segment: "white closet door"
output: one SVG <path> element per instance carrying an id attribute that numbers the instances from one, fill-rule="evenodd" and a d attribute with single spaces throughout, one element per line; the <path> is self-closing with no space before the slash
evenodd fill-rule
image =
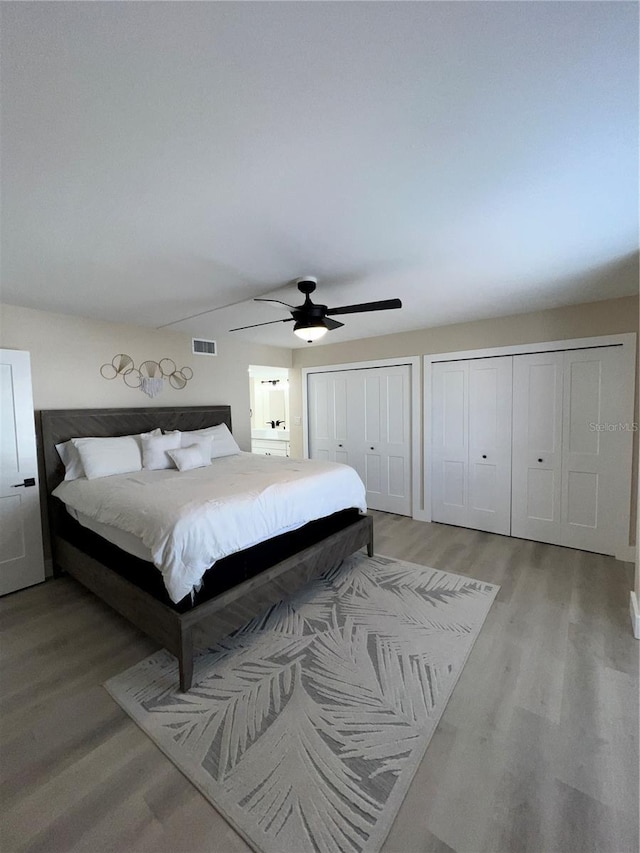
<path id="1" fill-rule="evenodd" d="M 617 426 L 622 419 L 621 404 L 624 399 L 620 381 L 620 371 L 616 370 L 619 348 L 595 348 L 586 350 L 568 351 L 564 353 L 564 413 L 562 495 L 562 535 L 560 544 L 584 550 L 608 554 L 615 553 L 617 510 L 622 504 L 616 488 L 617 476 L 625 455 L 618 452 L 624 441 Z"/>
<path id="2" fill-rule="evenodd" d="M 469 392 L 468 417 L 469 421 L 468 506 L 468 527 L 509 535 L 511 527 L 511 432 L 512 410 L 512 357 L 503 357 L 476 359 L 469 362 L 468 382 Z"/>
<path id="3" fill-rule="evenodd" d="M 514 356 L 513 361 L 513 439 L 512 462 L 512 511 L 511 532 L 513 536 L 557 544 L 561 542 L 562 437 L 564 352 L 552 352 L 538 354 Z"/>
<path id="4" fill-rule="evenodd" d="M 454 361 L 433 363 L 432 375 L 432 521 L 464 526 L 468 526 L 468 460 L 469 456 L 468 439 L 468 395 L 469 361 Z"/>
<path id="5" fill-rule="evenodd" d="M 410 367 L 406 365 L 384 368 L 377 368 L 354 371 L 352 379 L 354 393 L 349 396 L 356 404 L 357 418 L 362 429 L 363 479 L 367 492 L 367 505 L 373 509 L 411 516 L 410 389 Z M 362 399 L 362 407 L 357 405 L 358 399 Z"/>
<path id="6" fill-rule="evenodd" d="M 367 503 L 370 508 L 411 516 L 411 437 L 410 366 L 403 365 L 384 368 L 360 369 L 308 374 L 309 435 L 309 457 L 350 464 L 358 473 L 367 489 Z"/>
<path id="7" fill-rule="evenodd" d="M 353 464 L 353 439 L 348 434 L 349 421 L 347 407 L 348 392 L 347 387 L 348 378 L 343 372 L 310 374 L 309 378 L 308 395 L 310 457 L 348 464 Z"/>

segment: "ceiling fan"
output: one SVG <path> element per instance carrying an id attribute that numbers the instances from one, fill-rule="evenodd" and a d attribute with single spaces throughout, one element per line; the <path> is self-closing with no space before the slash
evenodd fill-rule
<path id="1" fill-rule="evenodd" d="M 316 290 L 317 281 L 315 277 L 306 276 L 296 281 L 297 287 L 305 296 L 304 304 L 297 306 L 293 306 L 276 299 L 257 298 L 253 301 L 278 303 L 290 309 L 291 317 L 235 328 L 228 331 L 232 332 L 282 322 L 294 322 L 294 333 L 303 340 L 311 343 L 321 338 L 327 331 L 339 328 L 345 324 L 331 318 L 331 316 L 402 308 L 402 303 L 400 299 L 395 299 L 376 301 L 330 308 L 325 305 L 313 303 L 309 295 Z"/>

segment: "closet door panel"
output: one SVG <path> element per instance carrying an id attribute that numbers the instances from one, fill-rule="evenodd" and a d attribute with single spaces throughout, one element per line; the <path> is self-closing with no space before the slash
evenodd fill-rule
<path id="1" fill-rule="evenodd" d="M 331 374 L 315 374 L 310 377 L 309 390 L 310 457 L 330 461 L 335 460 L 335 442 L 333 378 Z"/>
<path id="2" fill-rule="evenodd" d="M 607 426 L 617 426 L 621 417 L 620 404 L 623 398 L 618 383 L 617 348 L 596 348 L 588 350 L 568 351 L 564 353 L 564 418 L 562 493 L 563 525 L 561 544 L 572 547 L 609 554 L 614 554 L 616 537 L 616 512 L 620 499 L 615 488 L 617 471 L 620 464 L 620 432 Z"/>
<path id="3" fill-rule="evenodd" d="M 468 522 L 468 391 L 469 361 L 434 363 L 432 371 L 432 516 L 434 521 L 465 526 Z"/>
<path id="4" fill-rule="evenodd" d="M 468 526 L 475 528 L 508 535 L 511 528 L 511 431 L 512 409 L 512 357 L 498 357 L 469 361 L 469 463 Z"/>
<path id="5" fill-rule="evenodd" d="M 411 471 L 410 368 L 406 364 L 385 368 L 375 368 L 356 371 L 364 385 L 366 422 L 364 448 L 367 500 L 371 508 L 404 515 L 411 515 Z"/>
<path id="6" fill-rule="evenodd" d="M 386 469 L 385 473 L 387 485 L 389 506 L 396 506 L 394 511 L 409 515 L 411 510 L 411 488 L 412 480 L 410 446 L 411 434 L 410 411 L 410 370 L 408 365 L 386 371 L 385 406 L 383 428 L 386 432 Z"/>
<path id="7" fill-rule="evenodd" d="M 411 441 L 410 366 L 402 365 L 385 368 L 344 370 L 310 374 L 308 379 L 309 441 L 310 457 L 352 465 L 362 479 L 367 491 L 367 503 L 370 508 L 407 515 L 411 515 Z"/>
<path id="8" fill-rule="evenodd" d="M 513 430 L 512 453 L 512 508 L 511 531 L 513 536 L 551 543 L 561 543 L 562 435 L 563 407 L 563 352 L 514 356 L 513 361 Z"/>
<path id="9" fill-rule="evenodd" d="M 333 436 L 337 442 L 344 442 L 349 439 L 348 432 L 347 386 L 347 377 L 339 374 L 335 374 L 332 382 L 333 390 L 334 423 Z"/>
<path id="10" fill-rule="evenodd" d="M 310 440 L 310 457 L 345 464 L 353 464 L 353 451 L 350 433 L 357 429 L 357 424 L 352 423 L 347 377 L 340 373 L 321 373 L 310 375 L 308 387 L 309 430 Z"/>

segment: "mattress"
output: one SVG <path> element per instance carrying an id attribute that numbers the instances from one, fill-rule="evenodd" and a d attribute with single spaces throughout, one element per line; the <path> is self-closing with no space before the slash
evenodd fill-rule
<path id="1" fill-rule="evenodd" d="M 130 553 L 141 556 L 141 552 L 130 550 L 143 546 L 146 560 L 150 559 L 161 571 L 169 597 L 176 603 L 198 588 L 205 572 L 220 559 L 284 533 L 295 530 L 312 521 L 352 507 L 366 512 L 365 488 L 355 470 L 348 466 L 317 460 L 299 460 L 243 453 L 214 460 L 211 466 L 183 472 L 174 470 L 142 471 L 91 480 L 81 479 L 61 483 L 53 493 L 83 525 L 107 525 L 101 529 L 89 528 Z M 123 541 L 119 533 L 129 534 Z"/>
<path id="2" fill-rule="evenodd" d="M 147 562 L 153 562 L 151 550 L 144 543 L 141 538 L 129 532 L 93 519 L 70 506 L 65 507 L 73 518 L 84 527 L 92 531 L 129 554 Z"/>

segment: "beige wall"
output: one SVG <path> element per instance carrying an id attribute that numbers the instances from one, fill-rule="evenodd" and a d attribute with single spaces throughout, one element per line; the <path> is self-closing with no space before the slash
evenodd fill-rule
<path id="1" fill-rule="evenodd" d="M 458 351 L 631 332 L 638 332 L 639 319 L 639 300 L 637 296 L 574 305 L 533 313 L 508 316 L 447 326 L 431 328 L 331 345 L 317 346 L 293 350 L 293 368 L 290 373 L 291 437 L 292 455 L 303 455 L 302 426 L 295 426 L 295 418 L 302 415 L 301 368 L 306 367 Z M 635 521 L 637 490 L 638 452 L 638 433 L 634 437 L 634 480 L 631 497 L 633 521 L 630 534 L 631 542 L 635 541 Z M 638 399 L 636 394 L 634 421 L 638 422 Z"/>
<path id="2" fill-rule="evenodd" d="M 403 333 L 352 341 L 335 345 L 313 346 L 293 350 L 293 368 L 433 353 L 475 349 L 638 331 L 638 296 L 623 298 L 575 305 L 533 313 L 514 315 L 453 325 L 429 328 Z"/>
<path id="3" fill-rule="evenodd" d="M 248 344 L 232 338 L 218 338 L 219 355 L 215 357 L 195 356 L 191 354 L 191 336 L 170 331 L 101 322 L 73 316 L 3 305 L 0 309 L 0 347 L 27 350 L 31 355 L 34 404 L 36 409 L 227 404 L 231 406 L 234 435 L 243 449 L 250 450 L 250 392 L 248 364 L 289 367 L 292 350 Z M 110 362 L 116 353 L 126 353 L 132 357 L 136 365 L 145 360 L 173 359 L 178 367 L 190 366 L 195 374 L 182 391 L 167 387 L 153 400 L 139 390 L 128 388 L 120 377 L 108 382 L 100 376 L 100 365 Z"/>

